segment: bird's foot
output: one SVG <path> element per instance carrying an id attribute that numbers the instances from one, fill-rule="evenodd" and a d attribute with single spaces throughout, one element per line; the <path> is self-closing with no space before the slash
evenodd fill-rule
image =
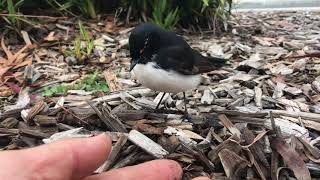
<path id="1" fill-rule="evenodd" d="M 151 108 L 147 110 L 148 112 L 153 113 L 163 113 L 168 109 L 164 108 Z"/>
<path id="2" fill-rule="evenodd" d="M 158 113 L 162 110 L 159 109 L 149 108 L 148 107 L 147 112 L 152 113 Z"/>
<path id="3" fill-rule="evenodd" d="M 182 119 L 188 120 L 187 121 L 192 123 L 193 122 L 192 117 L 190 114 L 186 113 L 184 113 L 184 116 L 183 114 Z"/>

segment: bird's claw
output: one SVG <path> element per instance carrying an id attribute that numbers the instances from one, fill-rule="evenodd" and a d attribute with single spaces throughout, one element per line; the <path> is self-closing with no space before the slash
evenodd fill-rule
<path id="1" fill-rule="evenodd" d="M 190 122 L 193 122 L 192 117 L 190 114 L 186 113 L 184 113 L 184 116 L 183 114 L 182 119 L 184 119 Z"/>

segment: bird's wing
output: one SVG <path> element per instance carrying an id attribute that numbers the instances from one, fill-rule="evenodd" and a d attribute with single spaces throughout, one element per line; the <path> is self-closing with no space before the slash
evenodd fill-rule
<path id="1" fill-rule="evenodd" d="M 205 57 L 203 56 L 199 53 L 191 48 L 187 47 L 175 46 L 165 48 L 161 48 L 153 60 L 157 63 L 159 67 L 169 70 L 173 70 L 185 75 L 192 75 L 204 73 L 212 71 L 217 69 L 223 66 L 224 65 L 226 60 L 219 58 L 209 57 Z"/>
<path id="2" fill-rule="evenodd" d="M 160 49 L 153 59 L 159 67 L 168 70 L 173 70 L 182 74 L 189 75 L 190 75 L 194 74 L 193 70 L 194 59 L 193 54 L 190 48 L 183 47 L 179 46 L 169 46 L 171 47 L 162 48 Z"/>
<path id="3" fill-rule="evenodd" d="M 207 57 L 203 56 L 198 52 L 194 50 L 193 49 L 194 59 L 195 59 L 194 62 L 193 67 L 194 65 L 194 72 L 197 74 L 206 73 L 211 71 L 216 70 L 220 68 L 225 65 L 225 64 L 227 60 L 222 58 L 212 57 Z"/>

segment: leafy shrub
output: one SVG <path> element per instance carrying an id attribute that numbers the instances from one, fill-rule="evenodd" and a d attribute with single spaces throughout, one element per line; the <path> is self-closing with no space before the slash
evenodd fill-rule
<path id="1" fill-rule="evenodd" d="M 141 19 L 146 21 L 146 17 L 151 17 L 151 21 L 157 23 L 165 28 L 170 29 L 177 23 L 187 28 L 189 27 L 204 28 L 216 29 L 217 25 L 223 24 L 226 30 L 226 23 L 231 13 L 232 4 L 232 0 L 167 0 L 123 0 L 121 5 L 125 8 L 128 15 L 127 16 L 133 19 Z"/>
<path id="2" fill-rule="evenodd" d="M 0 8 L 1 12 L 8 13 L 9 16 L 1 16 L 5 21 L 11 25 L 15 26 L 19 26 L 19 22 L 25 20 L 19 16 L 14 16 L 19 13 L 19 7 L 32 5 L 35 6 L 50 7 L 60 13 L 76 16 L 81 16 L 89 18 L 96 18 L 98 12 L 106 12 L 105 9 L 110 10 L 110 5 L 113 9 L 112 10 L 114 13 L 116 9 L 120 10 L 123 19 L 127 19 L 127 22 L 131 20 L 136 20 L 151 21 L 167 29 L 172 29 L 177 24 L 178 24 L 186 28 L 204 28 L 217 29 L 217 27 L 227 27 L 227 21 L 231 13 L 232 0 L 118 0 L 44 0 L 0 0 Z"/>
<path id="3" fill-rule="evenodd" d="M 22 18 L 16 16 L 17 14 L 18 8 L 23 4 L 24 0 L 14 1 L 16 0 L 0 0 L 0 12 L 5 12 L 9 15 L 7 16 L 2 16 L 3 20 L 4 20 L 9 24 L 13 26 L 19 27 L 21 26 L 20 22 L 21 24 L 20 20 L 22 20 Z"/>
<path id="4" fill-rule="evenodd" d="M 72 15 L 80 14 L 86 17 L 92 18 L 96 18 L 96 13 L 95 0 L 65 0 L 67 1 L 59 0 L 47 0 L 48 3 L 53 7 L 59 11 L 68 13 Z"/>
<path id="5" fill-rule="evenodd" d="M 152 4 L 152 10 L 153 8 L 152 17 L 149 19 L 154 23 L 159 25 L 166 29 L 172 29 L 178 21 L 179 19 L 179 9 L 177 6 L 174 10 L 172 7 L 169 1 L 171 0 L 154 0 Z"/>

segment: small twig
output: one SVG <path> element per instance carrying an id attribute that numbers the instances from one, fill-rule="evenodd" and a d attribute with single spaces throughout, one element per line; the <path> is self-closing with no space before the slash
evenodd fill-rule
<path id="1" fill-rule="evenodd" d="M 280 127 L 276 125 L 273 113 L 273 111 L 270 111 L 269 114 L 271 122 L 272 130 L 274 134 L 275 132 L 276 137 L 282 137 L 281 131 Z"/>
<path id="2" fill-rule="evenodd" d="M 106 107 L 102 108 L 102 111 L 101 111 L 96 107 L 93 104 L 93 102 L 87 101 L 87 102 L 96 113 L 99 117 L 102 122 L 108 127 L 112 130 L 116 132 L 122 132 L 126 133 L 127 131 L 126 127 L 125 126 L 118 117 L 111 113 L 111 110 Z"/>
<path id="3" fill-rule="evenodd" d="M 276 131 L 276 127 L 275 122 L 272 111 L 269 112 L 269 113 L 271 121 L 271 126 L 273 131 L 275 132 Z"/>
<path id="4" fill-rule="evenodd" d="M 304 55 L 293 56 L 285 57 L 280 58 L 282 59 L 292 59 L 305 58 L 309 57 L 310 58 L 320 58 L 320 52 L 314 52 L 316 53 L 312 53 Z"/>
<path id="5" fill-rule="evenodd" d="M 69 110 L 59 104 L 52 99 L 50 98 L 48 98 L 48 100 L 56 104 L 65 111 L 73 116 L 81 122 L 87 125 L 89 124 L 89 123 L 83 120 L 79 117 L 73 113 Z"/>
<path id="6" fill-rule="evenodd" d="M 28 15 L 12 14 L 4 14 L 0 13 L 0 16 L 13 17 L 11 16 L 15 17 L 19 17 L 34 18 L 49 19 L 55 19 L 53 20 L 60 19 L 67 19 L 67 17 L 60 17 L 44 16 Z"/>

